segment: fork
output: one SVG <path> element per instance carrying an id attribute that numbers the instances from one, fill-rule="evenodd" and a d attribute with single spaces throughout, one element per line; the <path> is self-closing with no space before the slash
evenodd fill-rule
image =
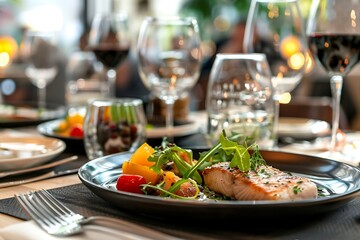
<path id="1" fill-rule="evenodd" d="M 134 234 L 145 239 L 179 239 L 146 227 L 141 226 L 119 219 L 99 216 L 85 217 L 72 211 L 55 198 L 47 190 L 40 190 L 16 195 L 15 196 L 19 203 L 35 222 L 44 230 L 51 235 L 63 237 L 82 233 L 84 230 L 84 225 L 93 223 L 91 228 L 97 230 L 105 231 L 111 234 L 124 237 L 120 239 L 135 239 Z M 98 225 L 108 226 L 111 228 L 100 228 Z M 97 221 L 105 223 L 104 224 L 96 223 Z"/>

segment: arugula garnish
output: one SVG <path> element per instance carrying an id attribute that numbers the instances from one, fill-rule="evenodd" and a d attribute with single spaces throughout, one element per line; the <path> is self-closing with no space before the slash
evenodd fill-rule
<path id="1" fill-rule="evenodd" d="M 220 136 L 220 143 L 222 148 L 229 157 L 230 155 L 230 167 L 235 168 L 233 167 L 238 167 L 240 171 L 245 172 L 249 170 L 250 168 L 250 155 L 246 146 L 240 145 L 236 142 L 229 140 L 224 134 Z"/>
<path id="2" fill-rule="evenodd" d="M 176 166 L 182 178 L 186 172 L 193 167 L 193 159 L 192 152 L 179 147 L 175 144 L 162 144 L 162 146 L 155 149 L 155 153 L 147 159 L 151 162 L 155 162 L 154 166 L 149 167 L 157 173 L 161 175 L 162 166 L 169 162 L 173 162 Z M 202 179 L 199 173 L 195 171 L 188 177 L 186 179 L 190 177 L 198 183 L 200 184 L 202 183 Z M 179 156 L 185 156 L 189 161 L 187 162 Z"/>
<path id="3" fill-rule="evenodd" d="M 240 171 L 245 172 L 249 171 L 250 169 L 255 170 L 261 165 L 265 165 L 266 163 L 262 156 L 256 143 L 254 143 L 247 147 L 247 138 L 244 139 L 244 145 L 237 144 L 239 143 L 242 135 L 232 135 L 229 139 L 226 135 L 225 131 L 223 131 L 218 144 L 213 147 L 205 153 L 201 154 L 198 161 L 192 168 L 188 170 L 184 176 L 186 178 L 190 176 L 198 170 L 202 170 L 207 166 L 212 164 L 216 162 L 222 162 L 229 161 L 232 168 L 237 167 Z M 252 150 L 252 155 L 250 155 L 249 150 Z M 209 164 L 210 160 L 213 163 Z"/>
<path id="4" fill-rule="evenodd" d="M 142 191 L 146 194 L 148 188 L 156 190 L 162 193 L 162 195 L 160 196 L 166 197 L 171 196 L 171 197 L 185 200 L 190 199 L 195 199 L 199 196 L 200 190 L 197 184 L 194 180 L 190 179 L 182 179 L 178 181 L 168 190 L 163 189 L 162 186 L 163 186 L 165 182 L 162 182 L 156 185 L 146 184 L 141 185 L 142 187 Z M 195 192 L 194 196 L 190 197 L 185 197 L 174 194 L 175 191 L 179 189 L 182 184 L 188 182 L 192 184 L 195 188 Z"/>
<path id="5" fill-rule="evenodd" d="M 155 147 L 155 153 L 147 159 L 151 162 L 156 162 L 150 168 L 161 175 L 163 166 L 169 163 L 173 163 L 177 168 L 182 179 L 174 184 L 168 191 L 162 189 L 164 182 L 154 186 L 150 184 L 143 185 L 144 193 L 146 188 L 154 189 L 163 192 L 162 196 L 180 197 L 173 193 L 184 182 L 190 182 L 195 186 L 198 192 L 197 184 L 202 184 L 202 178 L 198 170 L 202 170 L 208 166 L 220 162 L 230 162 L 230 168 L 238 168 L 241 172 L 246 172 L 250 170 L 257 170 L 260 165 L 267 165 L 261 155 L 257 144 L 252 144 L 247 147 L 247 138 L 243 139 L 244 144 L 242 145 L 238 144 L 243 136 L 239 135 L 226 136 L 225 131 L 223 131 L 218 144 L 212 147 L 209 151 L 201 153 L 198 160 L 194 165 L 192 151 L 181 148 L 174 144 L 168 143 L 166 139 L 164 139 L 160 147 Z M 252 154 L 248 151 L 251 150 Z"/>

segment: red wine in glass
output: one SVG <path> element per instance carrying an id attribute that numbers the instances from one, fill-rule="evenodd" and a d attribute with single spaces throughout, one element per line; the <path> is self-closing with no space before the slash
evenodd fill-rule
<path id="1" fill-rule="evenodd" d="M 107 69 L 108 89 L 108 93 L 103 94 L 111 97 L 115 97 L 116 89 L 116 69 L 124 60 L 127 57 L 131 43 L 127 16 L 125 13 L 118 13 L 113 12 L 109 13 L 104 13 L 96 15 L 93 21 L 89 36 L 88 50 L 94 52 L 96 57 Z"/>
<path id="2" fill-rule="evenodd" d="M 129 48 L 127 47 L 121 47 L 114 45 L 115 46 L 107 45 L 100 45 L 98 46 L 90 47 L 89 50 L 93 52 L 98 60 L 106 67 L 109 69 L 115 68 L 122 63 L 125 58 L 126 60 L 127 54 L 128 56 Z"/>
<path id="3" fill-rule="evenodd" d="M 360 30 L 360 24 L 358 24 L 358 14 L 360 10 L 360 1 L 346 1 L 345 5 L 343 0 L 318 0 L 312 2 L 310 9 L 308 18 L 307 31 L 308 41 L 310 50 L 319 63 L 327 70 L 329 76 L 333 102 L 333 112 L 331 138 L 328 152 L 321 156 L 338 159 L 343 159 L 344 150 L 342 142 L 339 141 L 338 137 L 340 110 L 340 101 L 342 93 L 343 82 L 344 78 L 356 64 L 359 60 Z"/>
<path id="4" fill-rule="evenodd" d="M 340 34 L 314 34 L 309 36 L 309 47 L 312 53 L 317 56 L 318 60 L 325 69 L 330 72 L 342 75 L 346 75 L 351 69 L 354 66 L 359 62 L 360 58 L 360 35 Z"/>

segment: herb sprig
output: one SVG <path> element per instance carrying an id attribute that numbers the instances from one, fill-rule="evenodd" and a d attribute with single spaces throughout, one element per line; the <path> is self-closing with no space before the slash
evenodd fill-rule
<path id="1" fill-rule="evenodd" d="M 162 182 L 156 185 L 146 184 L 142 185 L 142 190 L 144 193 L 148 193 L 146 189 L 150 188 L 158 191 L 162 193 L 162 195 L 160 196 L 166 197 L 171 196 L 171 197 L 185 200 L 190 199 L 195 199 L 199 196 L 200 190 L 197 184 L 194 180 L 190 179 L 182 179 L 178 181 L 168 190 L 163 189 L 162 186 L 163 186 L 165 182 Z M 182 184 L 188 182 L 192 184 L 195 188 L 195 194 L 191 197 L 185 197 L 175 194 L 174 192 L 179 189 Z"/>
<path id="2" fill-rule="evenodd" d="M 184 183 L 189 181 L 196 189 L 196 196 L 198 196 L 199 190 L 197 184 L 202 184 L 202 178 L 198 170 L 202 170 L 206 167 L 219 162 L 230 162 L 230 167 L 234 168 L 237 167 L 240 171 L 245 172 L 249 171 L 250 169 L 255 171 L 260 165 L 266 165 L 266 163 L 262 156 L 256 143 L 247 146 L 246 137 L 244 140 L 244 145 L 238 144 L 243 136 L 241 135 L 234 135 L 227 137 L 224 130 L 223 133 L 220 137 L 219 143 L 212 147 L 209 151 L 201 153 L 198 160 L 194 165 L 192 151 L 181 148 L 173 144 L 168 143 L 166 139 L 164 139 L 161 146 L 156 148 L 155 153 L 147 159 L 151 162 L 155 162 L 155 164 L 150 168 L 159 174 L 161 174 L 163 166 L 171 162 L 175 164 L 179 172 L 182 179 L 178 181 L 168 190 L 163 189 L 164 181 L 156 185 L 146 184 L 143 185 L 143 190 L 145 193 L 147 188 L 155 189 L 161 192 L 163 196 L 168 196 L 185 199 L 191 199 L 195 197 L 182 197 L 173 193 Z M 252 154 L 248 152 L 252 150 Z"/>
<path id="3" fill-rule="evenodd" d="M 246 137 L 243 145 L 238 144 L 242 135 L 233 135 L 228 138 L 224 130 L 221 136 L 220 134 L 220 139 L 219 143 L 214 146 L 208 151 L 200 155 L 198 162 L 190 169 L 184 174 L 184 178 L 188 178 L 198 170 L 202 170 L 206 166 L 212 161 L 221 162 L 230 161 L 230 167 L 237 167 L 240 171 L 245 172 L 249 171 L 250 169 L 255 170 L 261 165 L 266 165 L 266 163 L 262 156 L 256 143 L 254 143 L 247 147 Z M 252 154 L 249 153 L 249 150 L 252 150 Z"/>
<path id="4" fill-rule="evenodd" d="M 186 172 L 193 167 L 193 157 L 192 152 L 179 147 L 173 144 L 163 143 L 161 147 L 157 148 L 154 154 L 147 159 L 151 162 L 155 162 L 155 164 L 150 168 L 156 172 L 156 173 L 161 174 L 162 166 L 169 162 L 173 162 L 176 166 L 180 174 L 183 178 Z M 191 178 L 201 185 L 202 182 L 202 178 L 196 170 L 191 176 Z M 189 161 L 187 162 L 179 156 L 186 156 Z M 186 179 L 190 177 L 186 177 Z"/>

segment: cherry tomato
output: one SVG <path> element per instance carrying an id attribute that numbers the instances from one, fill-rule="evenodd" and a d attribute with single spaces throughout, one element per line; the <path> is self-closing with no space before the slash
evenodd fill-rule
<path id="1" fill-rule="evenodd" d="M 84 135 L 84 133 L 81 125 L 75 124 L 77 125 L 72 126 L 70 130 L 69 135 L 72 137 L 83 137 Z"/>
<path id="2" fill-rule="evenodd" d="M 146 181 L 144 177 L 139 175 L 123 174 L 121 175 L 120 175 L 117 181 L 116 188 L 120 191 L 124 191 L 134 193 L 138 193 L 142 194 L 141 187 L 140 185 L 142 184 L 146 184 Z"/>

